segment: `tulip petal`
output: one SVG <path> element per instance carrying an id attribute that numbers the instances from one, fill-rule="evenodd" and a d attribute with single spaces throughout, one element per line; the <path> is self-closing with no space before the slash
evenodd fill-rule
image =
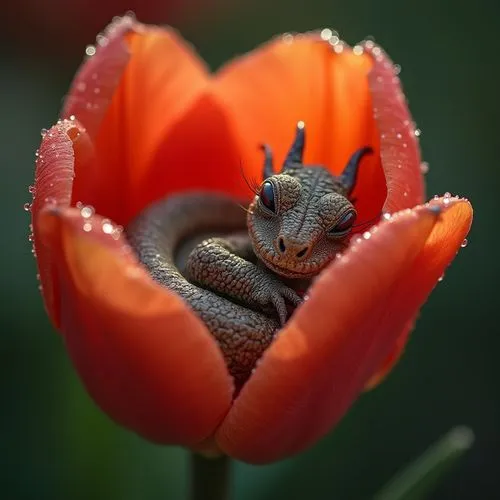
<path id="1" fill-rule="evenodd" d="M 470 227 L 472 211 L 468 202 L 456 199 L 440 199 L 432 204 L 401 212 L 372 230 L 370 237 L 360 238 L 322 274 L 310 291 L 310 298 L 299 308 L 276 340 L 266 352 L 256 370 L 241 392 L 216 435 L 219 447 L 232 456 L 252 463 L 265 463 L 280 459 L 302 450 L 326 433 L 345 413 L 391 350 L 405 326 L 415 315 L 435 285 L 443 271 L 453 259 Z M 332 302 L 332 290 L 340 290 Z"/>
<path id="2" fill-rule="evenodd" d="M 175 123 L 208 83 L 206 68 L 190 47 L 171 29 L 143 27 L 127 35 L 127 45 L 130 52 L 130 58 L 100 128 L 96 141 L 97 154 L 104 168 L 98 181 L 105 186 L 106 199 L 95 202 L 96 209 L 124 225 L 145 206 L 138 206 L 138 200 L 143 197 L 144 178 L 148 175 L 156 151 Z M 162 168 L 173 168 L 164 164 Z"/>
<path id="3" fill-rule="evenodd" d="M 259 144 L 268 143 L 274 151 L 276 168 L 280 168 L 294 137 L 296 123 L 302 119 L 306 125 L 306 138 L 305 162 L 309 164 L 323 164 L 336 174 L 340 173 L 353 153 L 362 146 L 371 146 L 376 153 L 363 159 L 354 193 L 360 221 L 365 221 L 379 215 L 386 196 L 385 181 L 380 161 L 378 132 L 375 125 L 367 76 L 372 65 L 372 58 L 339 43 L 336 48 L 316 34 L 296 35 L 286 35 L 231 63 L 217 75 L 213 87 L 233 118 L 239 132 L 240 148 L 243 153 L 242 165 L 248 176 L 261 182 L 263 159 Z"/>
<path id="4" fill-rule="evenodd" d="M 48 205 L 69 206 L 72 200 L 72 188 L 75 169 L 85 170 L 92 172 L 96 167 L 93 148 L 89 138 L 83 127 L 75 120 L 62 120 L 45 133 L 38 153 L 35 172 L 34 195 L 31 209 L 34 244 L 45 306 L 49 315 L 55 326 L 59 326 L 60 306 L 59 292 L 53 278 L 54 256 L 39 237 L 38 224 L 37 218 L 41 210 Z"/>
<path id="5" fill-rule="evenodd" d="M 74 199 L 95 206 L 99 213 L 105 213 L 121 224 L 126 224 L 137 211 L 138 199 L 142 197 L 143 179 L 148 173 L 155 151 L 174 123 L 201 89 L 207 85 L 208 80 L 206 68 L 193 51 L 172 29 L 164 29 L 142 25 L 128 15 L 114 21 L 99 37 L 95 55 L 87 59 L 78 73 L 73 83 L 62 113 L 63 117 L 75 116 L 84 126 L 95 145 L 100 168 L 96 171 L 90 172 L 84 170 L 75 172 Z"/>
<path id="6" fill-rule="evenodd" d="M 405 99 L 395 67 L 385 52 L 371 41 L 365 41 L 364 46 L 365 50 L 370 53 L 374 60 L 373 68 L 368 77 L 377 126 L 380 134 L 380 152 L 387 185 L 387 198 L 384 205 L 384 211 L 391 213 L 407 208 L 411 208 L 423 202 L 425 195 L 423 177 L 421 170 L 420 150 L 414 124 Z"/>
<path id="7" fill-rule="evenodd" d="M 242 200 L 248 200 L 255 195 L 247 185 L 241 168 L 242 158 L 235 132 L 236 127 L 216 95 L 208 89 L 200 95 L 173 126 L 170 132 L 164 139 L 156 154 L 149 171 L 138 193 L 135 203 L 131 206 L 132 212 L 140 210 L 154 200 L 176 192 L 194 190 L 217 191 L 231 194 Z"/>
<path id="8" fill-rule="evenodd" d="M 47 207 L 38 214 L 39 237 L 51 252 L 55 263 L 55 277 L 60 291 L 61 311 L 60 325 L 70 355 L 88 391 L 100 407 L 119 423 L 156 442 L 192 446 L 210 437 L 229 408 L 233 387 L 219 348 L 204 326 L 191 312 L 181 299 L 155 283 L 137 262 L 120 231 L 112 222 L 92 214 L 88 209 Z"/>
<path id="9" fill-rule="evenodd" d="M 73 116 L 83 125 L 92 140 L 96 138 L 100 126 L 130 57 L 130 53 L 125 42 L 125 37 L 129 32 L 138 30 L 141 26 L 132 16 L 126 15 L 115 20 L 106 28 L 103 35 L 98 38 L 99 42 L 95 47 L 89 46 L 91 51 L 95 51 L 94 55 L 88 56 L 77 73 L 73 81 L 69 92 L 65 100 L 61 116 L 68 119 Z"/>

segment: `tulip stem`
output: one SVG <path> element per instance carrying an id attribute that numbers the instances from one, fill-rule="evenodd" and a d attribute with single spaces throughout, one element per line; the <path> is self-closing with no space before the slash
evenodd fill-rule
<path id="1" fill-rule="evenodd" d="M 211 458 L 207 458 L 197 453 L 192 453 L 191 459 L 192 475 L 191 493 L 190 500 L 229 500 L 230 496 L 231 464 L 230 459 L 226 456 Z"/>

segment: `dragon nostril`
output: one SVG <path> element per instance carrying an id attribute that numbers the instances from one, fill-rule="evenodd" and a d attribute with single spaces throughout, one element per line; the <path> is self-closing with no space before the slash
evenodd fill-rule
<path id="1" fill-rule="evenodd" d="M 308 250 L 308 247 L 306 246 L 296 254 L 297 258 L 301 258 L 305 256 Z"/>
<path id="2" fill-rule="evenodd" d="M 285 243 L 283 237 L 280 237 L 278 241 L 279 248 L 282 253 L 283 253 L 287 250 L 286 249 Z"/>

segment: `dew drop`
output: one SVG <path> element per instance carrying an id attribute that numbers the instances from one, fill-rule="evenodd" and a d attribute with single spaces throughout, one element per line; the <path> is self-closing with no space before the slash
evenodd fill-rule
<path id="1" fill-rule="evenodd" d="M 36 274 L 36 279 L 39 281 L 41 277 L 39 273 Z"/>
<path id="2" fill-rule="evenodd" d="M 372 235 L 371 234 L 369 231 L 367 231 L 363 233 L 363 238 L 366 240 L 370 239 Z"/>
<path id="3" fill-rule="evenodd" d="M 333 46 L 337 45 L 340 41 L 340 39 L 338 35 L 336 34 L 334 34 L 328 41 L 329 44 Z"/>
<path id="4" fill-rule="evenodd" d="M 34 240 L 34 236 L 33 234 L 29 234 L 28 239 L 29 242 L 33 242 Z"/>
<path id="5" fill-rule="evenodd" d="M 75 121 L 76 118 L 75 115 L 70 115 L 69 120 L 71 121 Z"/>
<path id="6" fill-rule="evenodd" d="M 90 57 L 96 54 L 96 49 L 94 45 L 88 45 L 85 50 L 85 54 Z"/>
<path id="7" fill-rule="evenodd" d="M 331 29 L 325 28 L 320 32 L 320 36 L 322 40 L 327 41 L 333 36 L 333 33 Z"/>
<path id="8" fill-rule="evenodd" d="M 112 238 L 115 240 L 119 240 L 120 237 L 123 231 L 123 227 L 121 226 L 116 226 L 111 234 Z"/>
<path id="9" fill-rule="evenodd" d="M 445 197 L 443 198 L 451 198 L 451 196 L 452 196 L 450 192 L 445 192 L 443 196 Z"/>
<path id="10" fill-rule="evenodd" d="M 394 73 L 395 75 L 399 75 L 401 71 L 401 66 L 399 64 L 395 64 L 393 67 Z"/>
<path id="11" fill-rule="evenodd" d="M 85 222 L 83 225 L 83 230 L 86 232 L 90 232 L 92 229 L 92 224 L 89 222 Z"/>
<path id="12" fill-rule="evenodd" d="M 96 36 L 96 41 L 99 46 L 105 46 L 108 44 L 108 40 L 107 37 L 101 34 L 100 34 Z"/>
<path id="13" fill-rule="evenodd" d="M 41 130 L 41 134 L 42 138 L 45 137 L 45 136 L 48 132 L 49 131 L 45 128 L 42 128 Z"/>
<path id="14" fill-rule="evenodd" d="M 415 128 L 414 134 L 416 137 L 420 137 L 422 132 L 421 131 L 421 130 L 417 128 L 416 130 Z"/>
<path id="15" fill-rule="evenodd" d="M 391 218 L 391 214 L 389 213 L 384 213 L 383 215 L 383 219 L 386 220 L 390 220 Z"/>
<path id="16" fill-rule="evenodd" d="M 425 175 L 426 174 L 429 172 L 429 164 L 426 162 L 422 162 L 420 166 L 420 169 L 421 173 Z"/>
<path id="17" fill-rule="evenodd" d="M 401 133 L 397 133 L 396 137 L 398 138 L 396 139 L 401 139 L 402 138 L 402 134 Z"/>
<path id="18" fill-rule="evenodd" d="M 90 218 L 95 212 L 93 207 L 91 206 L 83 206 L 80 211 L 81 216 L 84 218 Z"/>
<path id="19" fill-rule="evenodd" d="M 357 45 L 353 47 L 353 54 L 356 55 L 362 55 L 364 52 L 363 46 Z"/>
<path id="20" fill-rule="evenodd" d="M 442 282 L 444 278 L 444 273 L 438 278 L 438 282 Z"/>
<path id="21" fill-rule="evenodd" d="M 31 185 L 28 188 L 28 192 L 31 194 L 35 194 L 36 190 L 35 186 Z"/>
<path id="22" fill-rule="evenodd" d="M 110 221 L 108 220 L 104 220 L 102 224 L 102 231 L 106 234 L 110 234 L 113 232 L 114 228 Z"/>
<path id="23" fill-rule="evenodd" d="M 31 203 L 28 202 L 23 205 L 23 207 L 24 211 L 29 212 L 30 212 L 32 207 Z"/>
<path id="24" fill-rule="evenodd" d="M 294 36 L 290 33 L 284 33 L 281 38 L 284 43 L 287 44 L 292 44 L 294 40 Z"/>
<path id="25" fill-rule="evenodd" d="M 87 87 L 85 82 L 79 82 L 78 84 L 77 82 L 76 89 L 80 92 L 85 92 L 85 91 Z"/>
<path id="26" fill-rule="evenodd" d="M 462 242 L 461 244 L 461 248 L 463 248 L 467 247 L 468 243 L 468 241 L 466 237 Z"/>

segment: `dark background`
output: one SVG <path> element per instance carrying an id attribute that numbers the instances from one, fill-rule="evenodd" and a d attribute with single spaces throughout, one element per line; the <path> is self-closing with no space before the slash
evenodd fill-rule
<path id="1" fill-rule="evenodd" d="M 423 158 L 431 165 L 427 176 L 429 196 L 447 191 L 470 197 L 476 212 L 468 247 L 462 250 L 425 307 L 403 359 L 383 386 L 362 397 L 335 431 L 306 453 L 266 468 L 237 464 L 235 482 L 237 500 L 287 498 L 369 499 L 395 472 L 457 423 L 472 426 L 477 438 L 473 448 L 431 496 L 435 499 L 497 498 L 499 488 L 500 422 L 498 295 L 498 205 L 500 178 L 498 161 L 499 124 L 498 11 L 494 1 L 476 0 L 465 9 L 453 0 L 422 0 L 418 2 L 358 0 L 354 2 L 323 0 L 184 2 L 143 2 L 135 9 L 141 21 L 172 24 L 180 29 L 214 68 L 232 56 L 245 52 L 279 32 L 332 27 L 350 44 L 372 34 L 402 67 L 401 75 L 415 120 L 422 131 Z M 157 447 L 114 425 L 89 399 L 71 367 L 61 341 L 48 322 L 37 288 L 36 271 L 28 240 L 28 216 L 21 207 L 30 197 L 26 189 L 33 179 L 34 153 L 40 141 L 40 129 L 54 124 L 63 97 L 87 45 L 112 16 L 134 7 L 133 2 L 21 0 L 2 6 L 3 27 L 0 36 L 0 211 L 1 321 L 0 360 L 0 488 L 2 499 L 183 499 L 187 490 L 187 453 L 181 449 Z"/>

